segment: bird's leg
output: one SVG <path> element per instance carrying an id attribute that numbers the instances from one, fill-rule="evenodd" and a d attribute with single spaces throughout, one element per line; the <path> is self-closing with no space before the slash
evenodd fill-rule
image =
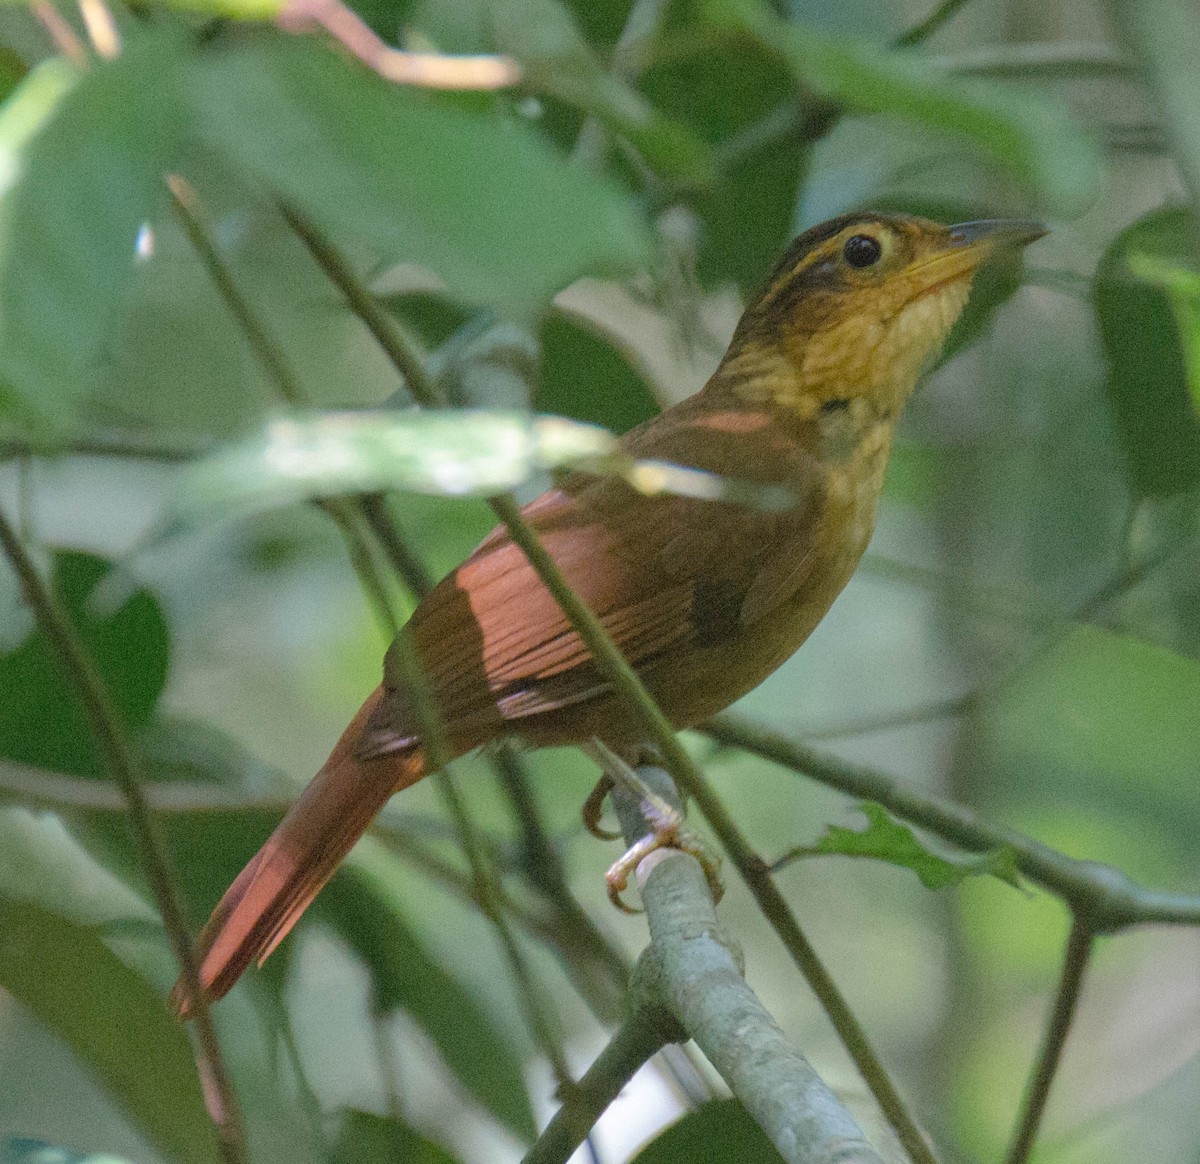
<path id="1" fill-rule="evenodd" d="M 604 774 L 589 797 L 584 809 L 585 821 L 596 835 L 602 835 L 592 825 L 597 823 L 603 796 L 619 785 L 638 799 L 641 815 L 652 831 L 638 840 L 610 867 L 605 876 L 610 901 L 624 913 L 640 912 L 626 905 L 622 898 L 630 877 L 642 860 L 654 851 L 665 848 L 678 849 L 691 855 L 702 865 L 715 901 L 719 900 L 724 890 L 719 874 L 720 859 L 684 821 L 682 812 L 653 790 L 632 766 L 600 740 L 595 737 L 586 748 L 599 763 Z"/>

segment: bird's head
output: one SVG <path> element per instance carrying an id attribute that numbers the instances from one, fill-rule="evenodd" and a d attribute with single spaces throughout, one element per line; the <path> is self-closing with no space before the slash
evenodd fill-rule
<path id="1" fill-rule="evenodd" d="M 769 400 L 812 416 L 831 401 L 856 403 L 880 416 L 895 416 L 924 369 L 935 359 L 965 304 L 975 270 L 998 249 L 1021 247 L 1047 233 L 1037 223 L 1015 220 L 986 220 L 946 226 L 919 217 L 863 212 L 832 219 L 799 235 L 777 265 L 760 297 L 746 309 L 726 361 L 738 384 L 737 393 L 749 399 Z"/>

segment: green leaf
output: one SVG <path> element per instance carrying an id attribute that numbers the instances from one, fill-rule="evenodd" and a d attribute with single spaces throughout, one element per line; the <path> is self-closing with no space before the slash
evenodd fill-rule
<path id="1" fill-rule="evenodd" d="M 42 63 L 24 80 L 0 112 L 0 371 L 20 399 L 20 420 L 59 430 L 71 423 L 74 407 L 93 384 L 102 352 L 136 269 L 135 243 L 139 230 L 160 203 L 163 173 L 173 165 L 181 135 L 180 113 L 167 82 L 179 59 L 174 38 L 132 37 L 117 60 L 98 60 L 82 75 L 59 59 Z"/>
<path id="2" fill-rule="evenodd" d="M 594 116 L 609 129 L 629 141 L 656 173 L 691 184 L 707 184 L 713 178 L 713 159 L 707 146 L 685 126 L 662 115 L 646 98 L 615 73 L 602 66 L 576 26 L 573 14 L 556 0 L 488 0 L 498 49 L 521 61 L 525 86 L 560 100 Z"/>
<path id="3" fill-rule="evenodd" d="M 1195 218 L 1184 208 L 1165 208 L 1146 215 L 1120 233 L 1102 256 L 1093 284 L 1093 299 L 1101 340 L 1109 362 L 1107 392 L 1133 486 L 1140 494 L 1158 497 L 1185 491 L 1200 483 L 1200 421 L 1189 390 L 1188 363 L 1170 293 L 1162 284 L 1146 282 L 1131 270 L 1130 259 L 1136 255 L 1144 270 L 1146 262 L 1193 268 L 1200 259 L 1195 249 Z"/>
<path id="4" fill-rule="evenodd" d="M 580 275 L 645 264 L 651 243 L 642 221 L 616 189 L 570 165 L 525 125 L 473 113 L 447 100 L 392 85 L 315 43 L 292 38 L 239 47 L 202 57 L 186 76 L 186 93 L 208 142 L 307 211 L 337 238 L 357 238 L 376 246 L 384 258 L 422 263 L 445 279 L 455 293 L 521 308 L 536 306 Z"/>
<path id="5" fill-rule="evenodd" d="M 543 469 L 575 467 L 622 476 L 632 487 L 645 494 L 669 493 L 705 499 L 728 499 L 774 512 L 795 504 L 795 495 L 786 488 L 752 483 L 658 460 L 636 460 L 622 453 L 615 438 L 604 429 L 563 418 L 480 410 L 414 410 L 406 412 L 334 413 L 295 416 L 271 423 L 264 434 L 198 461 L 183 478 L 159 537 L 169 536 L 190 523 L 234 509 L 259 510 L 303 500 L 397 489 L 451 496 L 489 495 L 515 487 Z"/>
<path id="6" fill-rule="evenodd" d="M 761 0 L 709 0 L 705 9 L 716 26 L 747 31 L 788 62 L 798 83 L 810 93 L 857 113 L 893 116 L 964 137 L 1027 184 L 1052 209 L 1064 214 L 1079 212 L 1096 193 L 1100 176 L 1100 152 L 1059 104 L 1000 85 L 954 77 L 936 68 L 918 53 L 891 51 L 863 41 L 838 40 L 801 23 L 781 21 Z"/>
<path id="7" fill-rule="evenodd" d="M 1154 256 L 1136 252 L 1128 255 L 1129 268 L 1134 275 L 1148 282 L 1162 287 L 1167 293 L 1179 332 L 1179 340 L 1185 359 L 1186 374 L 1195 411 L 1200 414 L 1200 272 Z"/>
<path id="8" fill-rule="evenodd" d="M 587 321 L 560 311 L 546 314 L 540 331 L 541 370 L 533 405 L 538 411 L 565 416 L 619 433 L 625 432 L 658 413 L 659 409 L 650 387 L 630 359 L 615 343 Z"/>
<path id="9" fill-rule="evenodd" d="M 305 499 L 400 488 L 411 491 L 455 496 L 492 494 L 520 484 L 537 471 L 611 453 L 616 443 L 611 434 L 597 427 L 555 418 L 534 418 L 519 412 L 416 411 L 330 414 L 291 417 L 271 423 L 264 433 L 200 461 L 183 479 L 174 509 L 184 519 L 232 508 L 260 509 Z"/>
<path id="10" fill-rule="evenodd" d="M 409 1164 L 455 1164 L 456 1158 L 440 1145 L 428 1139 L 405 1124 L 371 1113 L 351 1109 L 346 1115 L 332 1155 L 332 1164 L 395 1164 L 399 1161 Z"/>
<path id="11" fill-rule="evenodd" d="M 688 1114 L 661 1133 L 634 1157 L 630 1164 L 690 1164 L 701 1160 L 709 1164 L 768 1164 L 782 1159 L 774 1145 L 735 1098 L 709 1101 Z"/>
<path id="12" fill-rule="evenodd" d="M 150 1143 L 171 1160 L 192 1164 L 211 1164 L 220 1159 L 215 1131 L 206 1111 L 187 1034 L 144 979 L 116 958 L 94 931 L 33 904 L 0 896 L 0 985 L 66 1043 L 97 1077 Z"/>
<path id="13" fill-rule="evenodd" d="M 831 825 L 815 846 L 797 848 L 790 851 L 784 859 L 825 855 L 839 855 L 879 860 L 913 871 L 927 888 L 936 889 L 960 884 L 970 877 L 992 875 L 1018 888 L 1019 883 L 1012 850 L 1000 849 L 981 855 L 947 857 L 934 852 L 919 839 L 910 827 L 895 820 L 882 805 L 866 801 L 859 806 L 869 826 L 861 831 Z"/>
<path id="14" fill-rule="evenodd" d="M 101 582 L 111 573 L 111 563 L 93 555 L 64 551 L 53 555 L 50 583 L 106 687 L 115 709 L 126 725 L 135 730 L 147 722 L 165 685 L 170 651 L 169 631 L 157 600 L 145 590 L 106 594 Z M 21 693 L 21 698 L 0 700 L 0 757 L 80 775 L 96 775 L 103 771 L 88 719 L 56 654 L 39 631 L 33 630 L 17 647 L 0 654 L 0 689 Z"/>
<path id="15" fill-rule="evenodd" d="M 532 1140 L 536 1129 L 523 1081 L 520 1056 L 460 982 L 433 959 L 404 921 L 395 860 L 372 838 L 365 838 L 313 905 L 319 916 L 336 929 L 363 959 L 372 975 L 375 1005 L 381 1014 L 402 1009 L 429 1035 L 452 1072 L 483 1107 L 521 1139 Z"/>

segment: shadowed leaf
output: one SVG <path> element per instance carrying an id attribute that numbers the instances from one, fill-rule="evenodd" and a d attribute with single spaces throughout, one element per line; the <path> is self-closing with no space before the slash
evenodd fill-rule
<path id="1" fill-rule="evenodd" d="M 1117 236 L 1100 261 L 1093 285 L 1093 298 L 1100 335 L 1109 363 L 1108 396 L 1134 489 L 1147 496 L 1163 496 L 1187 490 L 1200 482 L 1200 421 L 1189 392 L 1187 360 L 1168 288 L 1139 278 L 1129 266 L 1134 254 L 1144 267 L 1147 261 L 1193 268 L 1198 258 L 1192 241 L 1195 231 L 1193 215 L 1183 208 L 1169 208 L 1146 215 Z"/>
<path id="2" fill-rule="evenodd" d="M 152 1144 L 171 1160 L 191 1164 L 212 1164 L 220 1159 L 215 1132 L 206 1112 L 187 1034 L 146 981 L 119 960 L 90 928 L 84 927 L 33 904 L 0 896 L 0 985 L 74 1050 Z"/>

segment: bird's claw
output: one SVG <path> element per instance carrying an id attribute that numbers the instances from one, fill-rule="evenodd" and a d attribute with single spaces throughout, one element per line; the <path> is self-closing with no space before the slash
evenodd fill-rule
<path id="1" fill-rule="evenodd" d="M 594 835 L 613 839 L 613 835 L 598 826 L 601 803 L 615 785 L 628 783 L 641 801 L 642 814 L 652 830 L 628 848 L 604 875 L 609 899 L 622 913 L 641 913 L 640 907 L 625 905 L 623 894 L 629 887 L 629 878 L 650 854 L 664 848 L 676 848 L 699 861 L 714 901 L 720 901 L 726 890 L 721 881 L 721 858 L 707 845 L 702 836 L 686 826 L 681 813 L 655 793 L 622 762 L 625 772 L 615 775 L 605 772 L 583 806 L 583 820 Z M 605 758 L 611 760 L 611 752 Z"/>
<path id="2" fill-rule="evenodd" d="M 601 840 L 608 841 L 619 839 L 622 834 L 618 831 L 610 830 L 602 826 L 600 822 L 603 812 L 603 801 L 615 785 L 613 778 L 606 773 L 601 776 L 585 801 L 581 811 L 584 825 L 590 834 Z"/>

